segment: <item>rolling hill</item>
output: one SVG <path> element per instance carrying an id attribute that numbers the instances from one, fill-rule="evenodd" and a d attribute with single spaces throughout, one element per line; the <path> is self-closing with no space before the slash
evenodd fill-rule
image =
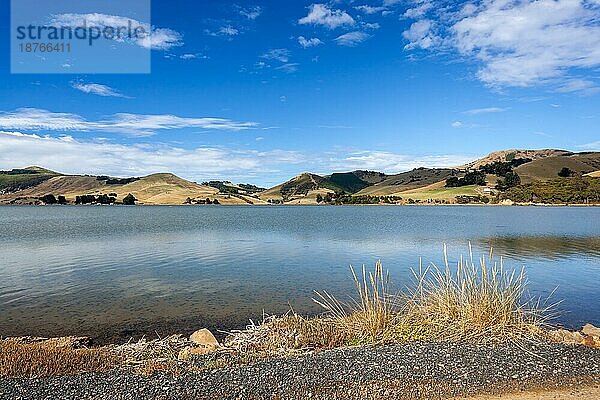
<path id="1" fill-rule="evenodd" d="M 522 182 L 527 183 L 540 180 L 549 180 L 557 177 L 560 170 L 565 167 L 576 173 L 585 175 L 600 170 L 600 152 L 587 152 L 585 153 L 568 153 L 537 159 L 529 163 L 523 164 L 515 169 L 521 178 Z"/>
<path id="2" fill-rule="evenodd" d="M 443 181 L 452 176 L 456 176 L 459 172 L 454 169 L 422 168 L 418 168 L 407 172 L 388 176 L 382 181 L 365 188 L 357 193 L 359 195 L 370 195 L 381 196 L 394 195 L 408 190 L 412 190 L 424 187 Z"/>
<path id="3" fill-rule="evenodd" d="M 52 178 L 60 175 L 61 174 L 39 167 L 34 166 L 22 169 L 15 169 L 7 171 L 0 171 L 0 195 L 26 189 L 44 182 Z"/>
<path id="4" fill-rule="evenodd" d="M 460 169 L 476 169 L 481 166 L 497 162 L 505 162 L 520 158 L 527 158 L 535 161 L 535 160 L 564 155 L 569 155 L 574 153 L 568 151 L 555 149 L 527 150 L 512 149 L 508 150 L 504 150 L 493 152 L 484 157 L 483 157 L 465 165 L 458 167 Z"/>
<path id="5" fill-rule="evenodd" d="M 228 181 L 211 181 L 200 184 L 188 181 L 169 173 L 160 173 L 134 178 L 115 178 L 107 176 L 66 175 L 39 167 L 31 167 L 0 172 L 0 204 L 39 204 L 42 197 L 49 195 L 64 196 L 63 202 L 73 203 L 78 196 L 105 196 L 116 197 L 116 203 L 131 193 L 142 204 L 199 204 L 217 201 L 221 204 L 316 204 L 324 198 L 327 203 L 333 201 L 356 204 L 390 203 L 405 202 L 454 202 L 458 196 L 489 197 L 495 191 L 469 183 L 465 186 L 446 187 L 446 180 L 451 177 L 461 178 L 483 173 L 488 187 L 493 189 L 497 182 L 503 185 L 507 172 L 518 173 L 521 186 L 542 182 L 558 182 L 559 172 L 564 176 L 565 171 L 575 177 L 583 175 L 592 179 L 600 177 L 600 152 L 589 152 L 575 153 L 562 150 L 547 149 L 539 150 L 512 150 L 497 151 L 465 165 L 449 168 L 417 168 L 409 171 L 391 175 L 380 172 L 360 170 L 348 172 L 337 172 L 323 176 L 306 172 L 272 188 L 265 190 L 253 185 L 235 185 Z M 504 190 L 509 186 L 499 186 Z"/>
<path id="6" fill-rule="evenodd" d="M 0 171 L 0 184 L 3 189 L 0 193 L 0 204 L 34 204 L 39 203 L 39 198 L 51 194 L 55 196 L 64 196 L 68 202 L 75 202 L 76 196 L 91 195 L 95 196 L 104 195 L 116 195 L 117 202 L 121 201 L 126 195 L 131 194 L 142 204 L 184 204 L 188 198 L 195 200 L 204 200 L 208 198 L 212 201 L 216 199 L 222 204 L 260 204 L 265 203 L 257 198 L 248 196 L 219 193 L 218 189 L 188 181 L 169 173 L 161 173 L 138 178 L 129 178 L 123 179 L 100 176 L 64 175 L 43 169 L 27 168 L 22 170 Z"/>
<path id="7" fill-rule="evenodd" d="M 436 201 L 453 202 L 457 196 L 485 196 L 482 186 L 469 186 L 449 188 L 445 187 L 445 180 L 451 177 L 462 177 L 469 171 L 476 171 L 483 167 L 495 164 L 506 165 L 520 176 L 523 184 L 535 181 L 549 180 L 557 177 L 562 168 L 567 167 L 575 174 L 600 175 L 600 153 L 575 153 L 563 150 L 550 149 L 532 150 L 512 149 L 494 152 L 465 165 L 449 168 L 419 168 L 397 174 L 389 175 L 380 172 L 366 171 L 339 172 L 324 176 L 308 173 L 303 174 L 291 180 L 267 190 L 259 194 L 261 199 L 292 204 L 316 204 L 317 194 L 323 196 L 329 192 L 341 191 L 356 196 L 396 196 L 417 201 Z M 504 175 L 497 172 L 488 172 L 485 177 L 488 187 L 493 188 Z"/>
<path id="8" fill-rule="evenodd" d="M 310 173 L 304 173 L 290 180 L 260 193 L 258 197 L 266 201 L 273 200 L 286 202 L 296 200 L 307 197 L 315 197 L 319 193 L 326 193 L 329 191 L 343 191 L 344 189 L 325 177 Z"/>

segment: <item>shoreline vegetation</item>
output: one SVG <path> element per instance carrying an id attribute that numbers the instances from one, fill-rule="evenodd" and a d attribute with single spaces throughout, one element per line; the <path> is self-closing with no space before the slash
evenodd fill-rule
<path id="1" fill-rule="evenodd" d="M 471 252 L 452 266 L 444 247 L 444 265 L 429 264 L 413 271 L 413 283 L 403 288 L 396 288 L 379 260 L 372 270 L 350 268 L 356 290 L 354 296 L 346 299 L 324 290 L 314 292 L 313 300 L 323 308 L 323 314 L 313 317 L 304 317 L 292 311 L 280 316 L 265 316 L 260 323 L 251 322 L 245 329 L 223 332 L 225 338 L 221 343 L 206 329 L 198 330 L 188 338 L 178 335 L 149 340 L 145 338 L 120 345 L 92 347 L 88 339 L 73 337 L 46 339 L 26 337 L 0 339 L 0 393 L 3 379 L 34 378 L 114 373 L 140 376 L 159 381 L 165 377 L 217 376 L 243 370 L 261 371 L 265 374 L 276 373 L 269 369 L 282 363 L 292 365 L 315 362 L 319 357 L 326 361 L 331 357 L 334 363 L 316 366 L 324 370 L 345 364 L 346 357 L 373 358 L 377 368 L 393 365 L 397 369 L 408 363 L 416 374 L 435 357 L 442 358 L 435 368 L 452 378 L 450 387 L 460 388 L 460 376 L 444 367 L 444 363 L 452 363 L 451 354 L 465 352 L 475 358 L 500 352 L 498 358 L 488 362 L 510 363 L 530 371 L 511 372 L 506 381 L 493 382 L 505 392 L 517 382 L 528 387 L 544 384 L 559 387 L 572 378 L 598 383 L 600 376 L 600 328 L 587 324 L 580 333 L 554 328 L 551 324 L 558 314 L 559 303 L 532 297 L 528 292 L 525 270 L 505 268 L 502 258 L 496 259 L 492 252 L 476 260 Z M 531 358 L 535 364 L 548 355 L 550 363 L 567 363 L 563 370 L 545 366 L 539 371 L 535 365 L 520 364 L 522 357 Z M 356 381 L 358 393 L 363 393 L 373 383 Z M 493 388 L 485 383 L 477 393 L 489 393 Z M 394 358 L 393 354 L 410 354 L 409 358 Z M 511 354 L 517 354 L 515 360 L 503 360 Z M 566 358 L 570 353 L 577 353 L 576 359 Z M 298 379 L 311 371 L 299 371 Z M 277 394 L 278 386 L 266 390 Z M 485 368 L 481 364 L 464 368 Z M 381 357 L 391 359 L 380 365 Z M 429 385 L 426 376 L 420 384 Z M 344 398 L 327 396 L 319 398 Z"/>
<path id="2" fill-rule="evenodd" d="M 0 204 L 17 205 L 277 205 L 540 205 L 600 205 L 600 152 L 575 153 L 552 149 L 546 150 L 509 150 L 496 152 L 466 165 L 449 168 L 419 168 L 396 174 L 387 174 L 375 171 L 358 170 L 321 176 L 313 173 L 303 173 L 286 182 L 268 189 L 249 184 L 235 184 L 229 181 L 191 182 L 169 173 L 161 173 L 140 177 L 118 178 L 105 175 L 66 175 L 39 167 L 32 167 L 0 171 Z"/>

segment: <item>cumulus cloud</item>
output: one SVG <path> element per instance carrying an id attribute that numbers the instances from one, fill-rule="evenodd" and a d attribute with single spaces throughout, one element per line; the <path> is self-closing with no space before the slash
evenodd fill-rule
<path id="1" fill-rule="evenodd" d="M 363 32 L 357 31 L 352 31 L 354 32 L 349 32 L 338 37 L 334 39 L 337 44 L 343 46 L 354 47 L 367 40 L 371 36 Z"/>
<path id="2" fill-rule="evenodd" d="M 408 30 L 403 32 L 403 37 L 410 42 L 405 47 L 407 50 L 419 47 L 424 49 L 428 49 L 435 45 L 438 41 L 437 36 L 432 31 L 433 22 L 429 20 L 425 19 L 413 23 Z"/>
<path id="3" fill-rule="evenodd" d="M 299 44 L 304 48 L 312 47 L 317 46 L 323 43 L 319 38 L 313 38 L 307 39 L 303 36 L 299 36 L 298 39 Z"/>
<path id="4" fill-rule="evenodd" d="M 474 156 L 454 155 L 413 155 L 373 150 L 314 153 L 308 155 L 299 152 L 277 149 L 265 151 L 232 149 L 223 147 L 208 147 L 185 148 L 170 145 L 145 143 L 126 145 L 96 140 L 86 141 L 67 136 L 55 137 L 15 132 L 0 131 L 0 164 L 5 168 L 17 168 L 29 165 L 39 165 L 65 173 L 120 176 L 138 176 L 161 172 L 172 172 L 187 179 L 201 181 L 219 178 L 239 181 L 268 179 L 268 184 L 276 184 L 302 171 L 324 168 L 328 171 L 375 170 L 387 173 L 399 173 L 418 167 L 447 167 L 461 165 L 473 160 Z"/>
<path id="5" fill-rule="evenodd" d="M 401 154 L 383 151 L 360 151 L 334 157 L 329 164 L 331 170 L 336 171 L 363 170 L 375 170 L 391 174 L 403 172 L 416 168 L 425 166 L 438 168 L 449 167 L 466 164 L 475 158 L 471 156 L 457 155 L 428 155 L 424 156 Z"/>
<path id="6" fill-rule="evenodd" d="M 407 9 L 403 15 L 408 18 L 417 18 L 421 17 L 427 13 L 427 12 L 433 8 L 433 3 L 428 0 L 417 0 L 414 7 Z"/>
<path id="7" fill-rule="evenodd" d="M 359 5 L 361 6 L 355 6 L 355 9 L 369 15 L 383 12 L 387 10 L 387 8 L 383 6 L 382 6 L 381 6 Z"/>
<path id="8" fill-rule="evenodd" d="M 73 82 L 72 87 L 83 92 L 100 96 L 105 97 L 126 97 L 114 89 L 106 85 L 94 83 Z"/>
<path id="9" fill-rule="evenodd" d="M 74 28 L 79 26 L 96 27 L 102 30 L 107 27 L 127 27 L 130 21 L 134 27 L 141 26 L 147 34 L 142 37 L 138 38 L 134 38 L 130 41 L 139 46 L 149 49 L 160 50 L 164 50 L 183 45 L 183 40 L 182 36 L 179 32 L 166 28 L 158 28 L 150 25 L 130 18 L 119 16 L 96 13 L 82 14 L 68 13 L 53 16 L 50 22 L 50 26 L 63 27 L 70 27 Z M 115 40 L 123 40 L 116 37 Z"/>
<path id="10" fill-rule="evenodd" d="M 342 10 L 333 10 L 324 4 L 313 4 L 309 7 L 309 11 L 308 15 L 298 20 L 298 24 L 309 25 L 320 25 L 330 29 L 334 29 L 343 26 L 350 26 L 355 24 L 354 19 L 346 12 Z"/>
<path id="11" fill-rule="evenodd" d="M 600 8 L 597 0 L 487 0 L 458 6 L 453 12 L 432 10 L 427 16 L 411 15 L 419 19 L 403 34 L 409 43 L 406 48 L 440 49 L 444 51 L 455 49 L 463 57 L 477 61 L 481 66 L 476 76 L 490 86 L 518 86 L 522 87 L 540 84 L 552 84 L 559 87 L 561 91 L 593 91 L 597 84 L 589 79 L 586 82 L 571 75 L 584 69 L 593 69 L 600 66 L 600 47 L 597 42 L 600 35 Z M 436 21 L 438 37 L 433 33 L 431 19 Z"/>
<path id="12" fill-rule="evenodd" d="M 51 112 L 47 110 L 31 108 L 21 108 L 11 112 L 0 112 L 0 129 L 28 131 L 37 131 L 41 130 L 65 132 L 70 131 L 84 131 L 121 133 L 136 136 L 149 136 L 154 134 L 158 131 L 189 128 L 195 128 L 237 131 L 254 128 L 259 125 L 254 122 L 239 122 L 221 118 L 187 118 L 170 115 L 149 115 L 125 113 L 119 113 L 98 121 L 89 121 L 76 114 Z"/>
<path id="13" fill-rule="evenodd" d="M 28 165 L 39 165 L 65 173 L 80 174 L 106 174 L 114 176 L 137 176 L 160 172 L 171 172 L 186 178 L 200 181 L 218 177 L 239 178 L 276 171 L 282 165 L 293 165 L 303 161 L 303 156 L 295 152 L 279 150 L 264 151 L 246 150 L 238 150 L 219 147 L 201 147 L 189 149 L 157 144 L 140 144 L 126 145 L 95 141 L 83 141 L 67 136 L 57 138 L 16 132 L 0 132 L 0 164 L 6 168 L 22 167 Z"/>
<path id="14" fill-rule="evenodd" d="M 460 121 L 456 121 L 451 124 L 451 126 L 454 128 L 461 128 L 465 125 Z"/>

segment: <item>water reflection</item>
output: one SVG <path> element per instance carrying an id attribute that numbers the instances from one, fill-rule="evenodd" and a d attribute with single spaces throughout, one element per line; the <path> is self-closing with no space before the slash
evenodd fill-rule
<path id="1" fill-rule="evenodd" d="M 0 207 L 0 335 L 73 333 L 93 335 L 101 331 L 151 332 L 161 327 L 163 333 L 198 324 L 220 327 L 237 326 L 266 312 L 286 312 L 290 306 L 302 313 L 318 313 L 318 307 L 310 300 L 314 289 L 326 289 L 342 295 L 353 290 L 348 265 L 371 265 L 380 258 L 399 287 L 411 280 L 410 268 L 418 267 L 419 262 L 442 264 L 444 242 L 448 247 L 450 262 L 455 263 L 461 254 L 467 255 L 469 241 L 476 257 L 487 254 L 491 245 L 496 255 L 506 256 L 506 267 L 526 266 L 533 293 L 545 295 L 558 286 L 556 297 L 565 300 L 563 322 L 575 324 L 585 321 L 600 323 L 600 295 L 597 286 L 600 276 L 600 208 L 395 207 Z"/>

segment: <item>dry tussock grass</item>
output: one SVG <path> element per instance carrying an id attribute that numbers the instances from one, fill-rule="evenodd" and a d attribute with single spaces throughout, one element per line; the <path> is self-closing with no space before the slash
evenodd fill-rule
<path id="1" fill-rule="evenodd" d="M 527 296 L 527 280 L 523 270 L 506 270 L 502 260 L 495 262 L 491 251 L 487 260 L 484 256 L 476 263 L 473 259 L 472 250 L 468 259 L 460 258 L 455 269 L 451 268 L 444 246 L 445 265 L 442 269 L 433 264 L 427 268 L 414 271 L 414 283 L 404 290 L 396 293 L 391 291 L 389 272 L 385 272 L 379 261 L 372 272 L 363 267 L 361 276 L 351 267 L 353 279 L 356 286 L 356 296 L 351 302 L 343 302 L 327 291 L 317 292 L 315 301 L 325 309 L 324 315 L 314 318 L 306 318 L 291 312 L 283 316 L 265 318 L 260 325 L 252 324 L 242 331 L 233 331 L 226 344 L 242 352 L 254 352 L 278 355 L 353 345 L 399 343 L 421 340 L 436 341 L 457 341 L 481 344 L 540 339 L 542 335 L 542 328 L 546 323 L 555 305 L 544 307 L 540 301 L 535 301 Z"/>
<path id="2" fill-rule="evenodd" d="M 116 355 L 104 348 L 92 349 L 83 348 L 77 349 L 67 346 L 62 346 L 51 343 L 38 342 L 34 343 L 22 343 L 12 340 L 0 340 L 0 377 L 38 377 L 64 375 L 72 375 L 84 372 L 99 372 L 108 370 L 119 364 L 120 360 Z"/>

